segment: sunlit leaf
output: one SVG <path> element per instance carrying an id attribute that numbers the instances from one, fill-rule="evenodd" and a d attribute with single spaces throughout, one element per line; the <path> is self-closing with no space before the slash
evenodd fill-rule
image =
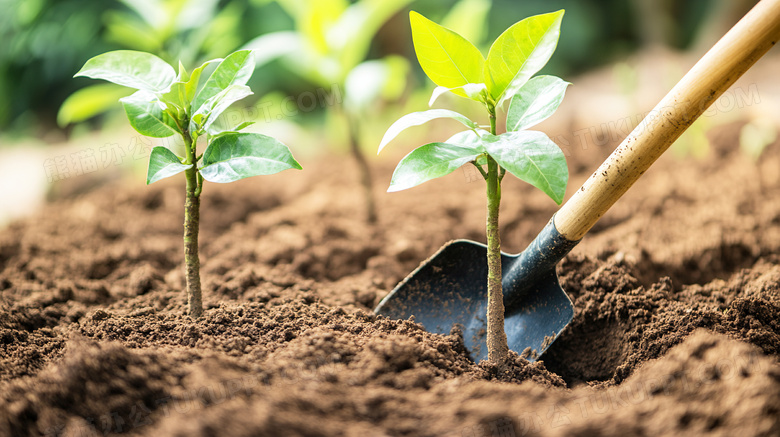
<path id="1" fill-rule="evenodd" d="M 462 147 L 456 145 L 444 143 L 431 143 L 418 147 L 400 161 L 393 174 L 388 192 L 395 192 L 416 186 L 433 179 L 447 175 L 467 163 L 474 160 L 481 154 L 485 152 L 484 148 L 478 149 Z"/>
<path id="2" fill-rule="evenodd" d="M 253 94 L 250 88 L 244 85 L 232 85 L 214 96 L 210 99 L 202 104 L 198 110 L 193 116 L 193 120 L 198 120 L 205 119 L 205 122 L 200 127 L 207 130 L 216 120 L 219 115 L 228 108 L 231 104 L 248 96 Z"/>
<path id="3" fill-rule="evenodd" d="M 490 48 L 485 65 L 485 80 L 490 94 L 499 106 L 508 98 L 512 97 L 526 82 L 530 78 L 545 65 L 556 48 L 560 32 L 560 26 L 564 11 L 560 10 L 556 12 L 529 17 L 513 25 L 500 35 Z"/>
<path id="4" fill-rule="evenodd" d="M 429 20 L 416 12 L 412 11 L 410 17 L 414 47 L 419 62 L 426 75 L 435 83 L 446 88 L 455 88 L 471 83 L 484 83 L 483 72 L 484 58 L 477 48 L 471 43 L 456 33 Z M 466 97 L 465 91 L 455 89 L 454 93 Z"/>
<path id="5" fill-rule="evenodd" d="M 475 129 L 479 126 L 467 117 L 454 111 L 442 109 L 432 109 L 425 111 L 411 113 L 403 116 L 390 126 L 382 139 L 377 153 L 381 152 L 384 147 L 401 132 L 407 128 L 420 125 L 432 120 L 440 118 L 450 118 L 458 121 L 471 129 Z"/>
<path id="6" fill-rule="evenodd" d="M 150 156 L 147 177 L 147 185 L 157 181 L 174 175 L 182 172 L 192 167 L 195 164 L 182 164 L 181 160 L 170 150 L 165 147 L 157 146 L 152 149 Z"/>
<path id="7" fill-rule="evenodd" d="M 120 99 L 120 101 L 123 105 L 127 116 L 132 127 L 141 134 L 151 137 L 161 138 L 170 136 L 179 131 L 174 120 L 164 111 L 164 105 L 157 99 L 155 95 L 145 91 L 138 91 L 130 96 Z"/>
<path id="8" fill-rule="evenodd" d="M 233 53 L 220 62 L 220 63 L 197 94 L 193 100 L 191 110 L 192 114 L 198 113 L 199 108 L 207 101 L 224 90 L 233 85 L 245 85 L 253 73 L 255 65 L 252 51 L 248 50 L 242 50 Z"/>
<path id="9" fill-rule="evenodd" d="M 512 98 L 508 109 L 506 126 L 508 131 L 519 131 L 535 125 L 546 119 L 554 113 L 562 102 L 566 89 L 571 84 L 554 76 L 537 76 L 526 82 Z"/>
<path id="10" fill-rule="evenodd" d="M 300 165 L 293 157 L 288 147 L 276 139 L 261 134 L 251 133 L 238 133 L 219 136 L 211 142 L 204 152 L 199 168 L 203 178 L 211 182 L 226 183 L 257 175 L 269 175 L 288 169 L 302 169 Z"/>
<path id="11" fill-rule="evenodd" d="M 475 84 L 470 83 L 459 87 L 451 88 L 442 87 L 440 86 L 435 88 L 428 103 L 431 107 L 435 101 L 443 94 L 449 91 L 451 92 L 455 92 L 455 90 L 459 90 L 466 94 L 469 99 L 481 102 L 484 102 L 486 97 L 486 87 L 485 83 Z"/>
<path id="12" fill-rule="evenodd" d="M 489 135 L 482 136 L 482 141 L 488 153 L 499 165 L 518 178 L 540 189 L 560 205 L 563 200 L 568 179 L 568 170 L 564 155 L 560 148 L 542 132 L 525 130 L 518 132 L 508 132 L 497 136 Z"/>
<path id="13" fill-rule="evenodd" d="M 83 76 L 95 79 L 103 79 L 120 85 L 156 93 L 161 93 L 166 91 L 176 78 L 176 74 L 173 68 L 163 60 L 149 53 L 126 50 L 119 50 L 101 54 L 90 59 L 75 76 Z"/>

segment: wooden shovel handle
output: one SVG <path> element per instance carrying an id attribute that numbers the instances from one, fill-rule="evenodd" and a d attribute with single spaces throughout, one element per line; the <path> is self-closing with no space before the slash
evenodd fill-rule
<path id="1" fill-rule="evenodd" d="M 763 0 L 739 21 L 680 81 L 631 133 L 599 168 L 554 216 L 555 227 L 567 240 L 576 241 L 582 238 L 598 220 L 709 106 L 780 39 L 780 0 Z"/>

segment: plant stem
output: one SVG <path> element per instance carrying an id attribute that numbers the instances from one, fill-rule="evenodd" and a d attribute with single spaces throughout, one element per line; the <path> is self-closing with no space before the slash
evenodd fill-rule
<path id="1" fill-rule="evenodd" d="M 504 316 L 505 311 L 503 302 L 502 281 L 502 271 L 500 249 L 499 220 L 499 210 L 501 194 L 499 173 L 501 169 L 499 165 L 492 157 L 488 156 L 487 161 L 488 166 L 487 177 L 487 221 L 486 225 L 487 243 L 487 262 L 488 270 L 487 287 L 488 295 L 487 318 L 487 336 L 488 360 L 501 366 L 507 361 L 508 351 L 507 339 L 504 328 Z M 491 134 L 495 135 L 496 127 L 495 108 L 488 105 L 491 127 Z"/>
<path id="2" fill-rule="evenodd" d="M 199 179 L 199 174 L 196 164 L 193 167 L 185 171 L 186 183 L 184 234 L 185 279 L 188 298 L 189 313 L 192 318 L 199 318 L 203 313 L 200 277 L 200 268 L 198 246 L 200 194 L 203 183 Z M 186 162 L 195 164 L 195 145 L 189 132 L 184 129 L 183 134 L 185 143 L 186 157 Z"/>
<path id="3" fill-rule="evenodd" d="M 345 112 L 345 116 L 348 126 L 349 137 L 351 153 L 358 165 L 362 184 L 364 192 L 364 199 L 366 207 L 366 216 L 368 223 L 376 223 L 377 219 L 377 214 L 373 191 L 373 184 L 372 180 L 371 169 L 360 147 L 359 142 L 358 127 L 354 119 L 349 113 Z"/>

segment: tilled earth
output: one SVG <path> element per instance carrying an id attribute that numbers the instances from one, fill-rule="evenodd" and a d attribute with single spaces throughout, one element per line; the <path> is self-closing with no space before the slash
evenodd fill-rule
<path id="1" fill-rule="evenodd" d="M 757 165 L 736 148 L 739 122 L 711 132 L 713 152 L 702 161 L 662 158 L 558 267 L 562 284 L 576 305 L 574 321 L 538 363 L 516 357 L 507 372 L 469 360 L 457 329 L 446 336 L 429 334 L 412 321 L 396 321 L 374 316 L 370 310 L 394 285 L 445 242 L 459 237 L 484 241 L 484 185 L 462 171 L 403 193 L 383 194 L 392 167 L 375 161 L 380 224 L 373 226 L 364 222 L 356 174 L 343 158 L 303 162 L 305 170 L 204 188 L 201 222 L 201 253 L 205 316 L 196 322 L 184 315 L 181 235 L 183 188 L 177 179 L 146 186 L 126 181 L 54 201 L 35 216 L 0 230 L 0 436 L 90 436 L 119 434 L 145 436 L 305 436 L 724 435 L 780 435 L 780 143 L 771 145 Z M 505 179 L 501 216 L 503 249 L 520 252 L 554 213 L 555 205 L 542 194 L 509 177 Z M 570 151 L 571 193 L 610 151 L 606 148 Z"/>

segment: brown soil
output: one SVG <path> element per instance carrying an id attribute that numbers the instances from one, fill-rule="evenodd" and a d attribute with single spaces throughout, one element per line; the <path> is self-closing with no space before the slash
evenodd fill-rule
<path id="1" fill-rule="evenodd" d="M 780 179 L 780 142 L 770 146 L 758 168 L 736 150 L 737 123 L 713 132 L 714 154 L 702 161 L 676 161 L 666 156 L 623 198 L 559 267 L 561 282 L 577 306 L 574 321 L 537 364 L 516 356 L 505 371 L 468 359 L 457 330 L 446 336 L 429 334 L 413 322 L 377 318 L 369 310 L 407 273 L 450 238 L 484 239 L 484 184 L 466 181 L 463 171 L 406 192 L 378 195 L 380 225 L 365 225 L 356 174 L 340 160 L 303 163 L 307 170 L 248 180 L 228 186 L 206 185 L 201 218 L 201 247 L 205 316 L 197 322 L 184 316 L 181 227 L 183 188 L 177 179 L 148 186 L 125 182 L 53 202 L 37 215 L 0 232 L 0 436 L 88 436 L 121 434 L 151 436 L 293 436 L 734 435 L 780 435 Z M 555 211 L 551 201 L 518 181 L 505 178 L 501 217 L 503 249 L 521 251 Z M 610 151 L 606 147 L 571 151 L 572 192 Z M 385 187 L 391 167 L 373 163 L 379 170 L 375 186 Z"/>

